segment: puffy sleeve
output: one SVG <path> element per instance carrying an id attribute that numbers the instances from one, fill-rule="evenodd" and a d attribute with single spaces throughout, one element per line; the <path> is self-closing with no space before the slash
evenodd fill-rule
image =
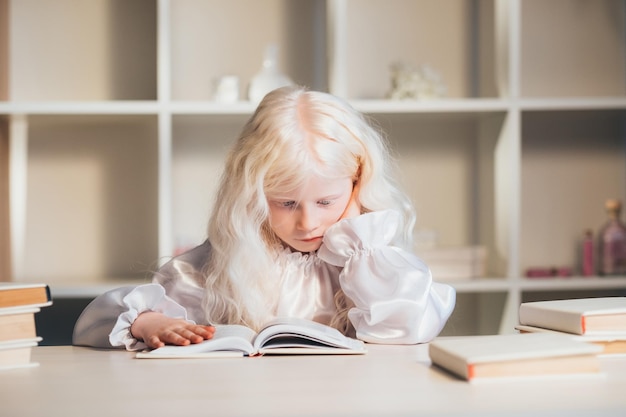
<path id="1" fill-rule="evenodd" d="M 318 256 L 328 263 L 343 267 L 339 280 L 342 289 L 355 306 L 347 313 L 359 339 L 372 343 L 410 344 L 428 342 L 439 334 L 454 309 L 456 298 L 455 290 L 450 286 L 433 281 L 429 268 L 418 257 L 392 244 L 400 223 L 399 213 L 390 210 L 362 214 L 354 218 L 342 220 L 328 229 L 324 237 L 324 243 L 318 251 Z"/>
<path id="2" fill-rule="evenodd" d="M 130 327 L 139 314 L 148 311 L 156 311 L 173 318 L 180 318 L 193 322 L 204 322 L 201 300 L 204 294 L 201 270 L 210 250 L 210 245 L 206 242 L 182 255 L 171 260 L 156 272 L 153 278 L 153 283 L 119 288 L 101 294 L 89 304 L 81 314 L 75 325 L 73 335 L 73 344 L 103 348 L 124 347 L 128 350 L 138 350 L 146 347 L 143 343 L 135 339 L 130 332 Z"/>
<path id="3" fill-rule="evenodd" d="M 131 336 L 130 327 L 139 314 L 148 311 L 156 311 L 175 318 L 187 318 L 185 309 L 166 295 L 163 287 L 158 284 L 147 284 L 136 286 L 129 286 L 115 289 L 100 295 L 89 304 L 82 313 L 75 326 L 73 336 L 73 344 L 77 345 L 97 347 L 101 348 L 124 347 L 128 350 L 136 350 L 143 349 L 147 346 Z"/>

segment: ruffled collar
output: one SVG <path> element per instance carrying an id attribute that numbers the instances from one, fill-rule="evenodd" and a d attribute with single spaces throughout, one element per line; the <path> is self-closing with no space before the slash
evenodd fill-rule
<path id="1" fill-rule="evenodd" d="M 325 263 L 317 256 L 317 251 L 304 253 L 302 252 L 296 251 L 289 247 L 281 245 L 276 251 L 278 260 L 288 263 L 298 264 L 303 265 L 310 264 L 314 264 Z"/>

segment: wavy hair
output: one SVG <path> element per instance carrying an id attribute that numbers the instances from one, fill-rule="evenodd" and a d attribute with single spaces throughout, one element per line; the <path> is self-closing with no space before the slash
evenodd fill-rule
<path id="1" fill-rule="evenodd" d="M 393 208 L 403 214 L 403 234 L 396 243 L 409 249 L 414 221 L 414 211 L 409 198 L 397 187 L 392 174 L 392 162 L 389 150 L 382 136 L 365 117 L 354 109 L 345 101 L 330 94 L 307 90 L 301 87 L 283 87 L 268 93 L 247 122 L 227 158 L 208 226 L 208 236 L 213 249 L 203 272 L 206 279 L 206 293 L 203 306 L 210 323 L 238 323 L 257 329 L 270 318 L 276 306 L 277 280 L 277 258 L 283 246 L 269 225 L 268 197 L 292 190 L 305 183 L 312 173 L 330 178 L 354 177 L 360 184 L 358 200 L 364 212 Z M 331 324 L 344 331 L 349 328 L 347 313 L 350 303 L 340 290 L 335 296 L 338 312 Z"/>

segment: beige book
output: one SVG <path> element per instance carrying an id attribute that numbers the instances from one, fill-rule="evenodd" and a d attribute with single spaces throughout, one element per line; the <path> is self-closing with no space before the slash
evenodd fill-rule
<path id="1" fill-rule="evenodd" d="M 581 335 L 585 334 L 619 332 L 626 332 L 626 297 L 600 297 L 596 298 L 586 298 L 530 302 L 522 303 L 519 308 L 519 324 L 538 327 Z"/>
<path id="2" fill-rule="evenodd" d="M 620 333 L 589 334 L 581 335 L 547 329 L 539 327 L 523 325 L 518 325 L 514 327 L 521 333 L 555 333 L 565 335 L 575 340 L 583 342 L 590 343 L 600 346 L 603 349 L 601 354 L 626 354 L 626 332 Z"/>
<path id="3" fill-rule="evenodd" d="M 52 304 L 51 294 L 48 285 L 36 283 L 32 284 L 22 283 L 16 283 L 0 282 L 0 308 L 29 307 L 44 307 Z"/>
<path id="4" fill-rule="evenodd" d="M 546 333 L 475 336 L 453 337 L 439 337 L 429 344 L 429 354 L 433 364 L 448 371 L 457 376 L 469 381 L 508 377 L 536 377 L 577 374 L 598 374 L 600 370 L 597 354 L 601 351 L 601 347 L 573 340 L 568 336 Z"/>
<path id="5" fill-rule="evenodd" d="M 30 308 L 10 308 L 0 309 L 0 342 L 10 341 L 11 340 L 30 339 L 37 338 L 36 329 L 35 314 L 41 310 L 37 307 Z"/>
<path id="6" fill-rule="evenodd" d="M 10 369 L 26 367 L 36 366 L 39 364 L 31 361 L 32 348 L 38 345 L 42 338 L 37 337 L 37 338 L 0 342 L 0 371 L 4 371 Z"/>

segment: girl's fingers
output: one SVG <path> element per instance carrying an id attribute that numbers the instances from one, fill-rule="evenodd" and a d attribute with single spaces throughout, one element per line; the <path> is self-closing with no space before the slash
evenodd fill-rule
<path id="1" fill-rule="evenodd" d="M 182 339 L 175 338 L 172 342 L 178 344 L 187 344 L 187 342 L 194 343 L 199 343 L 206 339 L 212 338 L 214 332 L 214 328 L 206 328 L 206 326 L 194 325 L 187 327 L 174 330 L 175 334 Z"/>
<path id="2" fill-rule="evenodd" d="M 174 330 L 163 335 L 164 341 L 171 344 L 184 346 L 190 344 L 191 340 L 190 341 L 189 337 L 192 333 L 191 331 L 185 335 L 181 334 L 180 330 Z"/>
<path id="3" fill-rule="evenodd" d="M 162 342 L 158 336 L 155 335 L 150 337 L 149 336 L 148 340 L 144 341 L 148 347 L 153 348 L 158 348 L 164 346 L 165 344 L 166 343 Z"/>
<path id="4" fill-rule="evenodd" d="M 201 336 L 205 339 L 208 339 L 212 338 L 215 332 L 215 328 L 212 326 L 205 326 L 199 325 L 194 328 L 195 333 Z"/>
<path id="5" fill-rule="evenodd" d="M 155 334 L 151 336 L 144 341 L 149 348 L 158 348 L 168 344 L 185 346 L 191 343 L 199 343 L 205 340 L 213 337 L 215 330 L 213 326 L 196 325 L 188 323 L 180 323 L 177 325 L 172 325 L 161 329 Z"/>

